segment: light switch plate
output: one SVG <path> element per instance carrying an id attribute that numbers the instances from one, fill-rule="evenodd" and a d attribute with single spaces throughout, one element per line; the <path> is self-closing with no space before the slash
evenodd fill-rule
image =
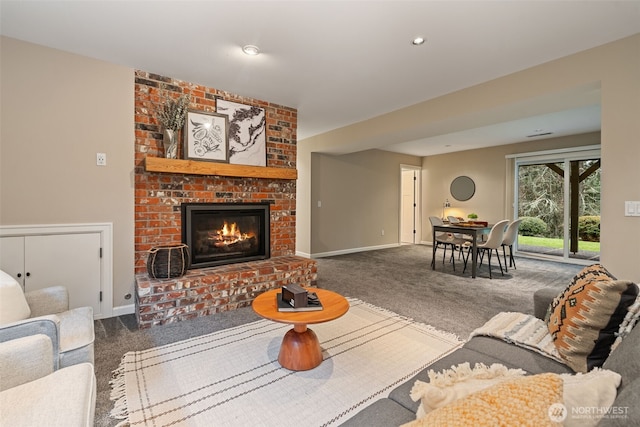
<path id="1" fill-rule="evenodd" d="M 640 201 L 625 201 L 625 216 L 640 216 Z"/>

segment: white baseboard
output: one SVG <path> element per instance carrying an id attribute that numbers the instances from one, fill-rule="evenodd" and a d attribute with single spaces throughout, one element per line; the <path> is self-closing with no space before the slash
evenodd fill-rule
<path id="1" fill-rule="evenodd" d="M 113 317 L 118 317 L 116 316 L 131 314 L 135 313 L 135 304 L 129 304 L 129 305 L 114 307 L 113 310 Z"/>
<path id="2" fill-rule="evenodd" d="M 397 243 L 375 246 L 358 248 L 354 248 L 342 250 L 326 252 L 321 253 L 311 254 L 310 258 L 319 258 L 331 256 L 341 255 L 353 253 L 369 251 L 383 249 L 391 248 L 401 246 Z"/>

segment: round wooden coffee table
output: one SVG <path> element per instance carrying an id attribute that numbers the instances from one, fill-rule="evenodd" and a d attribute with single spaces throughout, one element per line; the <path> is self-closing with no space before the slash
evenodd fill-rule
<path id="1" fill-rule="evenodd" d="M 305 288 L 316 293 L 324 309 L 317 311 L 295 312 L 279 312 L 277 308 L 277 294 L 281 292 L 279 288 L 265 292 L 257 297 L 252 304 L 253 310 L 261 317 L 277 322 L 295 325 L 293 329 L 289 330 L 284 336 L 279 353 L 278 360 L 281 366 L 294 371 L 300 371 L 312 369 L 320 365 L 323 359 L 320 344 L 316 334 L 306 326 L 310 324 L 321 323 L 337 319 L 346 313 L 349 308 L 349 303 L 343 296 L 331 291 L 314 288 Z"/>

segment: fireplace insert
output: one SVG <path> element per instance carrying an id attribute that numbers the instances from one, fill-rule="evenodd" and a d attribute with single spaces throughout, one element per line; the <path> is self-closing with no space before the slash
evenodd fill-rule
<path id="1" fill-rule="evenodd" d="M 191 253 L 191 268 L 201 268 L 248 261 L 266 259 L 270 258 L 270 205 L 266 203 L 182 203 L 181 208 L 182 232 L 182 241 L 189 246 Z"/>

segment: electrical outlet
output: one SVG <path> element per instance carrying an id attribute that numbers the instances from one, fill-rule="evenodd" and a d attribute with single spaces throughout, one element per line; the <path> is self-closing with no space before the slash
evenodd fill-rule
<path id="1" fill-rule="evenodd" d="M 106 166 L 107 162 L 106 161 L 106 153 L 97 153 L 96 156 L 96 164 L 99 166 Z"/>
<path id="2" fill-rule="evenodd" d="M 383 228 L 381 231 L 381 236 L 384 236 L 385 235 L 385 231 Z"/>

